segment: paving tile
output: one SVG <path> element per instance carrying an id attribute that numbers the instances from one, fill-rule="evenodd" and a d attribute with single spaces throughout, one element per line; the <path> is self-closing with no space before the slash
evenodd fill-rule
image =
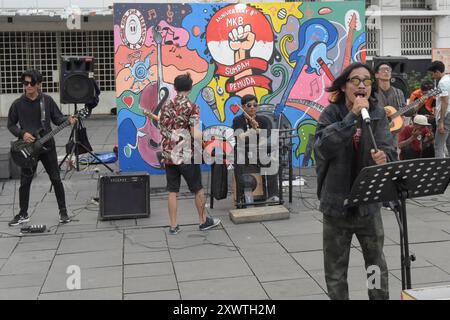
<path id="1" fill-rule="evenodd" d="M 137 229 L 125 230 L 126 241 L 135 242 L 145 242 L 162 241 L 166 241 L 166 239 L 164 231 L 162 228 L 146 228 L 144 229 Z"/>
<path id="2" fill-rule="evenodd" d="M 174 262 L 175 271 L 177 276 L 178 282 L 186 281 L 211 279 L 252 275 L 252 273 L 248 266 L 242 258 L 225 258 L 221 259 L 202 260 L 179 262 Z"/>
<path id="3" fill-rule="evenodd" d="M 258 256 L 254 255 L 246 256 L 245 259 L 249 266 L 260 282 L 290 279 L 303 278 L 308 277 L 307 273 L 296 262 L 289 254 L 281 254 L 279 255 L 260 255 Z"/>
<path id="4" fill-rule="evenodd" d="M 0 275 L 0 289 L 14 288 L 31 287 L 38 287 L 40 288 L 43 284 L 47 274 L 47 271 L 39 274 L 36 273 L 32 274 Z"/>
<path id="5" fill-rule="evenodd" d="M 220 228 L 216 228 L 206 231 L 199 231 L 196 226 L 189 225 L 191 226 L 181 226 L 181 232 L 176 235 L 171 235 L 167 234 L 167 243 L 171 249 L 176 249 L 180 250 L 201 244 L 217 244 L 234 246 L 228 234 L 224 230 Z"/>
<path id="6" fill-rule="evenodd" d="M 147 263 L 166 262 L 171 261 L 171 257 L 168 249 L 160 251 L 151 251 L 129 252 L 125 251 L 124 256 L 124 265 L 132 264 Z"/>
<path id="7" fill-rule="evenodd" d="M 421 268 L 411 268 L 411 281 L 413 289 L 416 285 L 420 285 L 428 283 L 432 283 L 436 286 L 436 283 L 445 282 L 450 282 L 450 274 L 436 267 L 425 267 Z M 390 272 L 398 279 L 401 280 L 401 274 L 400 270 L 394 270 Z"/>
<path id="8" fill-rule="evenodd" d="M 38 298 L 40 300 L 122 300 L 122 287 L 112 287 L 110 288 L 104 288 L 81 290 L 77 290 L 47 293 L 40 294 Z"/>
<path id="9" fill-rule="evenodd" d="M 28 263 L 38 262 L 45 261 L 49 261 L 53 260 L 54 257 L 56 252 L 55 250 L 38 250 L 40 251 L 22 252 L 15 252 L 9 257 L 8 262 L 13 264 Z"/>
<path id="10" fill-rule="evenodd" d="M 124 268 L 124 276 L 125 278 L 148 277 L 153 276 L 170 275 L 174 274 L 172 263 L 168 262 L 163 262 L 161 263 L 138 264 L 134 265 L 126 265 Z"/>
<path id="11" fill-rule="evenodd" d="M 267 243 L 276 242 L 276 240 L 266 228 L 260 223 L 249 223 L 247 224 L 242 224 L 234 226 L 227 227 L 226 231 L 233 241 L 238 247 L 245 247 L 251 245 L 263 243 Z"/>
<path id="12" fill-rule="evenodd" d="M 180 295 L 178 290 L 166 290 L 168 291 L 147 292 L 143 293 L 129 294 L 125 294 L 124 296 L 124 300 L 180 300 Z"/>
<path id="13" fill-rule="evenodd" d="M 19 240 L 18 238 L 0 238 L 0 258 L 5 259 L 3 258 L 8 258 L 16 246 L 18 244 Z"/>
<path id="14" fill-rule="evenodd" d="M 36 300 L 39 294 L 40 289 L 40 285 L 35 287 L 22 287 L 14 288 L 0 289 L 0 300 Z"/>
<path id="15" fill-rule="evenodd" d="M 53 239 L 55 240 L 45 240 L 37 242 L 20 242 L 17 246 L 14 252 L 28 252 L 32 251 L 51 250 L 55 250 L 57 249 L 59 245 L 61 240 L 57 239 Z"/>
<path id="16" fill-rule="evenodd" d="M 205 280 L 182 282 L 179 283 L 181 298 L 184 300 L 264 300 L 269 299 L 260 284 L 254 276 L 244 276 L 242 277 L 228 278 L 224 279 L 222 278 Z"/>
<path id="17" fill-rule="evenodd" d="M 155 252 L 168 250 L 168 246 L 166 241 L 137 241 L 133 239 L 127 239 L 126 237 L 124 245 L 124 251 L 127 253 L 151 252 Z"/>
<path id="18" fill-rule="evenodd" d="M 240 254 L 245 257 L 253 255 L 277 255 L 286 254 L 287 252 L 284 247 L 280 244 L 276 242 L 272 243 L 265 243 L 248 245 L 239 249 Z"/>
<path id="19" fill-rule="evenodd" d="M 40 274 L 44 273 L 48 271 L 52 262 L 50 261 L 39 261 L 32 263 L 22 263 L 12 262 L 8 261 L 2 268 L 0 271 L 0 275 L 9 275 L 32 274 Z"/>
<path id="20" fill-rule="evenodd" d="M 292 257 L 306 270 L 322 270 L 324 267 L 324 262 L 323 253 L 322 249 L 317 251 L 312 251 L 304 252 L 292 253 Z M 350 251 L 349 267 L 363 266 L 364 264 L 363 254 L 359 250 L 355 248 L 351 248 Z"/>
<path id="21" fill-rule="evenodd" d="M 309 278 L 305 278 L 301 279 L 295 279 L 276 281 L 267 282 L 263 282 L 262 285 L 270 298 L 270 299 L 277 300 L 279 299 L 284 300 L 302 300 L 302 296 L 306 296 L 324 294 L 326 293 L 313 279 Z"/>
<path id="22" fill-rule="evenodd" d="M 52 265 L 52 267 L 62 268 L 66 268 L 71 265 L 78 265 L 81 269 L 88 268 L 93 268 L 113 266 L 122 266 L 122 258 L 123 254 L 121 250 L 111 250 L 109 251 L 103 251 L 89 252 L 69 254 L 56 255 Z"/>
<path id="23" fill-rule="evenodd" d="M 307 251 L 322 250 L 323 248 L 322 242 L 323 238 L 322 233 L 317 233 L 315 234 L 311 234 L 288 236 L 281 236 L 277 237 L 278 240 L 285 249 L 289 252 L 298 252 Z"/>
<path id="24" fill-rule="evenodd" d="M 297 223 L 293 223 L 292 219 L 287 219 L 289 220 L 275 221 L 266 222 L 262 223 L 267 227 L 274 237 L 281 236 L 297 235 L 308 234 L 321 233 L 323 230 L 323 224 L 317 220 L 307 221 Z"/>
<path id="25" fill-rule="evenodd" d="M 80 271 L 81 289 L 91 289 L 115 287 L 122 285 L 122 266 L 117 267 L 85 268 L 81 268 Z M 72 274 L 70 273 L 66 273 L 67 268 L 52 267 L 49 272 L 41 292 L 45 293 L 71 290 L 68 287 L 67 283 Z"/>
<path id="26" fill-rule="evenodd" d="M 112 230 L 108 231 L 100 230 L 96 230 L 92 232 L 81 232 L 64 234 L 63 236 L 63 240 L 74 239 L 90 239 L 93 241 L 97 241 L 96 240 L 91 238 L 102 238 L 106 239 L 115 238 L 120 239 L 124 236 L 121 230 Z M 69 226 L 72 224 L 68 224 L 66 225 L 62 225 L 65 226 Z"/>
<path id="27" fill-rule="evenodd" d="M 431 227 L 427 226 L 423 227 L 408 227 L 408 236 L 410 244 L 417 243 L 429 242 L 444 241 L 450 241 L 450 234 L 436 228 Z M 394 229 L 385 229 L 385 236 L 387 237 L 396 243 L 400 243 L 400 234 L 398 228 Z"/>
<path id="28" fill-rule="evenodd" d="M 119 250 L 123 248 L 123 241 L 122 237 L 98 237 L 93 239 L 89 238 L 71 239 L 64 239 L 62 240 L 57 252 L 58 254 L 73 253 L 94 251 Z"/>
<path id="29" fill-rule="evenodd" d="M 327 294 L 318 294 L 316 295 L 312 295 L 302 296 L 295 300 L 330 300 Z"/>
<path id="30" fill-rule="evenodd" d="M 232 257 L 240 257 L 239 251 L 234 245 L 222 243 L 212 244 L 204 243 L 206 244 L 196 244 L 189 247 L 179 249 L 177 248 L 171 248 L 170 251 L 173 262 L 186 261 L 223 258 Z"/>
<path id="31" fill-rule="evenodd" d="M 178 290 L 178 287 L 176 279 L 174 275 L 165 275 L 163 276 L 146 277 L 126 278 L 124 280 L 124 288 L 123 290 L 124 294 L 135 293 L 149 292 L 153 291 L 172 290 Z"/>

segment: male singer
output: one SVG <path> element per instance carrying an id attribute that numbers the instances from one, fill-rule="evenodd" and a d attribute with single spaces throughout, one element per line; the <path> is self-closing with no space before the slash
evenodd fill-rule
<path id="1" fill-rule="evenodd" d="M 388 271 L 383 251 L 384 233 L 379 203 L 375 203 L 353 207 L 344 207 L 344 199 L 349 197 L 353 182 L 363 167 L 380 164 L 397 159 L 397 154 L 392 144 L 392 140 L 384 107 L 377 104 L 372 88 L 374 73 L 367 65 L 356 62 L 346 68 L 327 90 L 332 93 L 329 106 L 321 113 L 316 133 L 314 147 L 317 164 L 316 168 L 318 185 L 317 192 L 323 217 L 323 246 L 325 275 L 329 298 L 334 299 L 349 299 L 347 276 L 350 250 L 353 233 L 357 237 L 362 248 L 366 269 L 374 265 L 379 271 L 379 288 L 368 287 L 369 299 L 388 299 Z M 361 118 L 362 108 L 367 108 L 371 120 L 370 125 L 373 131 L 378 150 L 374 150 L 367 125 Z"/>

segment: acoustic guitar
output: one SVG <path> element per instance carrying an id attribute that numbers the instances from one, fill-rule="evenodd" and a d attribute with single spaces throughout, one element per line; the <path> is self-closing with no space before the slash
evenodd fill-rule
<path id="1" fill-rule="evenodd" d="M 47 150 L 44 144 L 63 129 L 70 125 L 69 118 L 67 120 L 50 132 L 43 136 L 42 135 L 44 129 L 41 128 L 39 131 L 33 134 L 36 139 L 34 143 L 28 143 L 21 139 L 11 142 L 11 148 L 10 153 L 13 160 L 19 167 L 26 168 L 31 168 L 36 166 L 39 156 L 43 152 Z M 80 119 L 85 119 L 89 114 L 90 110 L 87 108 L 83 108 L 74 116 Z"/>
<path id="2" fill-rule="evenodd" d="M 397 110 L 392 106 L 384 106 L 385 110 L 390 123 L 390 131 L 394 133 L 400 131 L 403 126 L 404 122 L 402 115 L 411 110 L 418 107 L 421 104 L 425 102 L 428 98 L 433 97 L 438 95 L 442 92 L 440 88 L 436 88 L 430 90 L 424 95 L 414 101 L 410 104 Z"/>

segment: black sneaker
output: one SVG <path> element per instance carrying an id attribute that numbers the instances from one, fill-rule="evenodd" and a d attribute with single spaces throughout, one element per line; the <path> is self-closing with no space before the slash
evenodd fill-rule
<path id="1" fill-rule="evenodd" d="M 19 214 L 15 216 L 14 217 L 8 224 L 10 226 L 14 226 L 27 222 L 29 222 L 29 218 L 28 215 L 24 216 L 22 216 Z"/>
<path id="2" fill-rule="evenodd" d="M 216 218 L 212 218 L 208 216 L 207 215 L 206 220 L 204 223 L 199 225 L 199 229 L 202 231 L 208 230 L 215 227 L 221 223 L 221 220 Z"/>
<path id="3" fill-rule="evenodd" d="M 61 210 L 60 213 L 60 223 L 64 223 L 62 224 L 69 223 L 71 221 L 67 213 L 67 210 Z"/>
<path id="4" fill-rule="evenodd" d="M 173 228 L 171 226 L 169 229 L 169 234 L 174 235 L 178 234 L 180 232 L 180 228 L 178 224 L 177 226 Z"/>

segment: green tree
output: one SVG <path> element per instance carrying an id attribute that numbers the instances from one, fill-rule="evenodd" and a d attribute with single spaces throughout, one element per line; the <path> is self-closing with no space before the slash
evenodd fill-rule
<path id="1" fill-rule="evenodd" d="M 420 88 L 422 82 L 426 80 L 428 80 L 432 81 L 432 79 L 429 73 L 417 72 L 419 71 L 412 70 L 408 75 L 408 76 L 406 80 L 408 86 L 409 92 L 412 92 L 417 89 Z"/>

